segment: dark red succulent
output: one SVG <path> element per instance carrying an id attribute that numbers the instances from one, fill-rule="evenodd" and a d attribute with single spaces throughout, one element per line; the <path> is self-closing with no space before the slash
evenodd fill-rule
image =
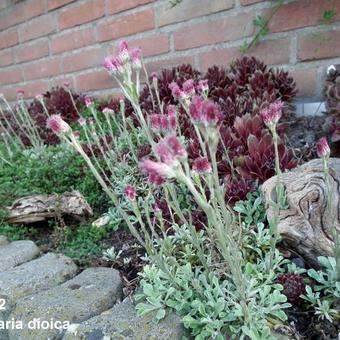
<path id="1" fill-rule="evenodd" d="M 305 293 L 305 285 L 303 277 L 297 274 L 291 273 L 284 273 L 286 274 L 281 274 L 278 278 L 278 283 L 279 283 L 284 287 L 283 292 L 283 294 L 287 296 L 288 301 L 292 303 L 296 303 L 301 295 Z"/>
<path id="2" fill-rule="evenodd" d="M 275 175 L 275 157 L 273 140 L 271 136 L 268 132 L 259 139 L 253 135 L 249 135 L 247 142 L 248 150 L 248 154 L 237 157 L 237 169 L 241 176 L 247 179 L 258 180 L 262 183 L 269 178 Z M 283 144 L 279 144 L 278 149 L 280 164 L 280 168 L 282 171 L 294 168 L 297 164 L 297 162 L 292 151 L 287 149 Z"/>
<path id="3" fill-rule="evenodd" d="M 73 106 L 72 100 L 68 91 L 61 87 L 56 87 L 43 94 L 44 103 L 48 111 L 49 115 L 58 114 L 69 124 L 76 122 L 79 117 L 77 110 L 80 110 L 84 103 L 83 96 L 72 91 L 72 94 L 76 108 Z M 50 130 L 46 128 L 46 124 L 47 116 L 41 103 L 38 99 L 34 99 L 28 108 L 28 111 L 30 115 L 35 122 L 40 136 L 46 145 L 54 145 L 59 143 L 58 137 Z"/>

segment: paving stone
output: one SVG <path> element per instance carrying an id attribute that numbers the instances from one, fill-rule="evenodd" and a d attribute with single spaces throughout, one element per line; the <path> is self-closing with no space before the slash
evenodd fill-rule
<path id="1" fill-rule="evenodd" d="M 61 325 L 68 325 L 63 322 L 75 323 L 79 323 L 95 316 L 112 307 L 115 303 L 122 295 L 122 282 L 118 271 L 110 268 L 89 268 L 74 278 L 58 286 L 31 296 L 26 297 L 18 301 L 14 310 L 9 317 L 9 319 L 21 320 L 24 326 L 22 330 L 13 329 L 8 332 L 10 340 L 60 339 L 65 329 L 62 329 Z M 33 319 L 50 322 L 53 318 L 54 325 L 48 329 L 31 329 L 33 324 Z M 55 321 L 61 322 L 59 329 L 55 328 Z"/>
<path id="2" fill-rule="evenodd" d="M 0 267 L 0 272 L 1 272 L 29 261 L 39 255 L 40 251 L 34 242 L 30 241 L 15 241 L 0 247 L 0 260 L 1 258 Z M 0 240 L 0 246 L 1 244 L 1 238 Z"/>
<path id="3" fill-rule="evenodd" d="M 18 299 L 53 287 L 67 280 L 75 275 L 77 271 L 77 267 L 71 259 L 65 256 L 49 253 L 41 257 L 8 270 L 0 273 L 0 298 L 4 298 L 6 302 L 5 309 L 0 311 L 0 321 L 8 320 L 9 313 L 13 310 L 15 303 Z M 8 340 L 7 330 L 0 330 L 0 340 Z"/>
<path id="4" fill-rule="evenodd" d="M 117 340 L 180 340 L 184 336 L 189 337 L 188 333 L 184 328 L 179 317 L 172 313 L 168 314 L 165 319 L 158 323 L 154 321 L 154 316 L 153 312 L 143 316 L 137 316 L 133 302 L 128 298 L 121 303 L 117 304 L 111 309 L 101 314 L 78 325 L 71 325 L 62 340 L 102 340 L 104 339 Z"/>
<path id="5" fill-rule="evenodd" d="M 71 259 L 65 256 L 52 253 L 48 253 L 41 257 L 13 268 L 1 273 L 0 278 L 0 296 L 6 298 L 8 302 L 13 302 L 25 296 L 34 294 L 34 293 L 51 288 L 69 279 L 75 275 L 77 271 L 77 267 Z"/>
<path id="6" fill-rule="evenodd" d="M 0 247 L 8 244 L 9 242 L 7 238 L 5 236 L 1 235 L 0 236 Z"/>

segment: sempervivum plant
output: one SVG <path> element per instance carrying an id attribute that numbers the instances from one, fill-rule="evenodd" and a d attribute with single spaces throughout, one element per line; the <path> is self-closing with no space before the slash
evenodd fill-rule
<path id="1" fill-rule="evenodd" d="M 46 121 L 47 119 L 46 110 L 48 111 L 48 115 L 52 115 L 57 114 L 61 116 L 63 120 L 70 124 L 75 122 L 78 120 L 79 116 L 78 112 L 84 104 L 84 100 L 83 96 L 72 91 L 68 88 L 68 84 L 65 84 L 66 89 L 62 87 L 55 87 L 43 94 L 37 95 L 28 108 L 28 112 L 35 122 L 42 140 L 48 145 L 54 145 L 59 143 L 59 138 L 48 129 L 46 129 Z"/>
<path id="2" fill-rule="evenodd" d="M 264 63 L 253 57 L 242 57 L 234 62 L 230 69 L 213 66 L 203 76 L 189 65 L 178 66 L 168 70 L 164 70 L 157 75 L 153 74 L 149 77 L 149 83 L 140 90 L 139 103 L 146 121 L 155 122 L 157 117 L 166 113 L 167 106 L 175 105 L 177 120 L 179 124 L 182 136 L 186 138 L 188 157 L 191 164 L 196 159 L 203 156 L 200 152 L 200 144 L 188 113 L 180 103 L 192 97 L 192 101 L 187 111 L 195 109 L 205 111 L 204 104 L 198 95 L 202 94 L 217 106 L 213 107 L 211 103 L 209 110 L 218 110 L 221 114 L 219 132 L 219 142 L 217 146 L 217 157 L 219 173 L 221 182 L 225 183 L 226 193 L 226 201 L 231 202 L 245 198 L 247 193 L 254 188 L 256 182 L 261 183 L 270 177 L 275 173 L 273 141 L 259 113 L 275 102 L 281 102 L 285 104 L 282 108 L 284 116 L 288 114 L 289 108 L 289 103 L 294 97 L 296 93 L 294 80 L 285 71 L 268 68 Z M 290 169 L 297 164 L 293 154 L 283 145 L 282 138 L 278 141 L 281 160 L 280 165 L 283 170 Z M 134 117 L 134 121 L 138 126 L 138 121 L 131 103 L 125 100 L 126 115 Z M 119 99 L 110 102 L 106 105 L 118 112 Z M 280 138 L 283 134 L 283 124 L 279 124 L 277 128 Z M 163 102 L 164 112 L 160 112 L 158 101 Z M 257 151 L 251 144 L 253 140 L 260 147 Z M 141 158 L 148 153 L 140 152 Z"/>
<path id="3" fill-rule="evenodd" d="M 338 155 L 340 154 L 340 65 L 337 65 L 330 68 L 327 76 L 326 83 L 325 91 L 326 99 L 326 106 L 329 116 L 329 117 L 325 126 L 328 131 L 331 135 L 331 140 L 333 144 L 333 149 L 335 154 Z"/>
<path id="4" fill-rule="evenodd" d="M 247 113 L 254 115 L 259 113 L 261 109 L 278 100 L 288 103 L 294 98 L 296 93 L 294 80 L 285 71 L 268 68 L 265 64 L 254 57 L 250 57 L 244 56 L 234 62 L 228 70 L 214 66 L 208 70 L 204 77 L 209 83 L 211 98 L 219 103 L 222 109 L 227 115 L 227 121 L 232 124 L 236 116 L 241 116 Z"/>
<path id="5" fill-rule="evenodd" d="M 279 281 L 277 282 L 284 286 L 283 293 L 287 298 L 289 302 L 296 303 L 301 295 L 305 293 L 305 285 L 303 277 L 297 274 L 291 273 L 287 273 L 279 276 L 278 280 Z"/>

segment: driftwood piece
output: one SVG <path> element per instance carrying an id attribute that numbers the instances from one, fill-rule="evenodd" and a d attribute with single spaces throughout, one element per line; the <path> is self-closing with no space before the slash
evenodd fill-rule
<path id="1" fill-rule="evenodd" d="M 288 208 L 280 211 L 280 221 L 278 226 L 278 230 L 281 235 L 294 250 L 301 255 L 312 265 L 317 266 L 317 256 L 332 255 L 333 240 L 331 230 L 332 224 L 340 233 L 340 159 L 336 158 L 331 158 L 329 162 L 330 172 L 331 202 L 331 208 L 327 206 L 327 187 L 323 171 L 323 165 L 320 159 L 313 160 L 289 172 L 282 174 L 282 180 L 286 190 Z M 262 187 L 264 199 L 266 205 L 268 218 L 273 216 L 273 207 L 270 203 L 276 200 L 276 189 L 277 177 L 275 176 L 265 182 Z"/>
<path id="2" fill-rule="evenodd" d="M 77 191 L 67 192 L 61 195 L 56 194 L 46 195 L 36 195 L 24 197 L 17 200 L 13 203 L 11 207 L 8 207 L 9 215 L 6 222 L 13 224 L 28 224 L 46 220 L 46 219 L 58 216 L 68 216 L 80 220 L 84 219 L 86 217 L 93 215 L 92 209 L 81 194 Z"/>

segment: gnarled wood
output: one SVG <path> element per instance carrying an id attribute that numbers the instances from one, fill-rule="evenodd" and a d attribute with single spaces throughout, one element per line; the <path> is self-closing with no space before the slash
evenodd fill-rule
<path id="1" fill-rule="evenodd" d="M 77 190 L 72 192 L 67 192 L 61 195 L 54 194 L 50 195 L 36 195 L 24 197 L 17 200 L 13 203 L 11 207 L 8 207 L 9 215 L 6 222 L 13 224 L 28 224 L 46 220 L 47 219 L 53 217 L 66 215 L 79 220 L 92 215 L 93 213 L 91 208 L 82 195 Z"/>
<path id="2" fill-rule="evenodd" d="M 282 174 L 282 181 L 286 190 L 288 208 L 280 211 L 280 221 L 278 226 L 278 230 L 281 235 L 290 245 L 294 250 L 303 256 L 311 265 L 317 265 L 317 257 L 323 255 L 331 255 L 332 251 L 333 241 L 331 231 L 332 224 L 340 233 L 340 159 L 333 158 L 329 160 L 330 174 L 331 200 L 331 207 L 327 207 L 327 187 L 323 171 L 323 165 L 320 159 L 313 160 L 289 172 Z M 270 202 L 275 202 L 277 177 L 275 176 L 263 183 L 262 190 L 267 210 L 268 219 L 273 216 L 274 210 Z"/>

